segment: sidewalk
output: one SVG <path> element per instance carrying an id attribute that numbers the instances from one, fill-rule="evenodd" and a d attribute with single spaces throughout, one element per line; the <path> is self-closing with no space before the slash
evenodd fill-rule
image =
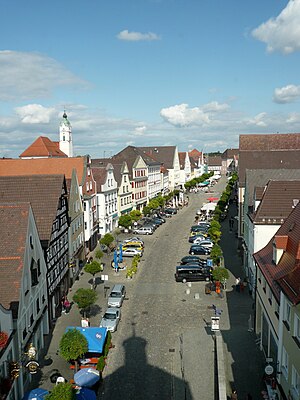
<path id="1" fill-rule="evenodd" d="M 221 331 L 224 344 L 226 368 L 227 387 L 227 393 L 230 394 L 232 390 L 237 390 L 239 400 L 240 399 L 244 400 L 249 392 L 253 399 L 261 399 L 262 380 L 265 364 L 264 356 L 255 342 L 257 338 L 254 332 L 254 299 L 250 295 L 247 287 L 242 291 L 238 292 L 235 288 L 235 279 L 239 276 L 243 282 L 244 274 L 242 262 L 238 247 L 239 240 L 236 236 L 237 228 L 237 221 L 235 220 L 233 229 L 229 230 L 229 218 L 237 216 L 237 207 L 233 204 L 229 206 L 229 212 L 227 217 L 222 223 L 222 237 L 220 243 L 224 254 L 225 266 L 230 272 L 230 278 L 227 283 L 226 297 L 228 312 L 228 329 Z"/>

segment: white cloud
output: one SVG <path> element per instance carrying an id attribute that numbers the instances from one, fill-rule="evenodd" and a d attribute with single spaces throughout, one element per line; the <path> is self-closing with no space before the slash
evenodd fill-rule
<path id="1" fill-rule="evenodd" d="M 154 33 L 150 32 L 147 33 L 135 32 L 134 31 L 130 32 L 127 30 L 123 30 L 117 34 L 117 38 L 121 40 L 128 41 L 149 41 L 160 40 L 160 36 Z"/>
<path id="2" fill-rule="evenodd" d="M 53 117 L 56 113 L 55 108 L 48 108 L 41 106 L 43 105 L 35 104 L 31 104 L 21 107 L 17 107 L 15 110 L 17 114 L 21 118 L 21 122 L 23 123 L 30 124 L 48 124 L 50 121 L 51 117 Z"/>
<path id="3" fill-rule="evenodd" d="M 188 104 L 182 104 L 173 106 L 166 108 L 161 109 L 160 114 L 163 119 L 169 123 L 175 126 L 181 127 L 196 126 L 202 126 L 210 124 L 212 121 L 212 114 L 225 111 L 230 107 L 226 104 L 221 104 L 215 101 L 214 102 L 208 103 L 200 107 L 189 108 Z"/>
<path id="4" fill-rule="evenodd" d="M 146 130 L 147 129 L 145 125 L 141 126 L 136 127 L 133 134 L 136 136 L 143 136 L 145 134 Z"/>
<path id="5" fill-rule="evenodd" d="M 300 86 L 296 86 L 296 85 L 291 84 L 284 87 L 275 89 L 273 97 L 274 102 L 279 103 L 290 103 L 296 101 L 300 96 Z"/>
<path id="6" fill-rule="evenodd" d="M 300 122 L 300 113 L 299 113 L 293 112 L 295 113 L 290 113 L 286 120 L 287 124 L 299 124 Z"/>
<path id="7" fill-rule="evenodd" d="M 278 50 L 284 54 L 288 54 L 300 50 L 300 27 L 299 23 L 300 17 L 300 0 L 290 0 L 287 5 L 276 18 L 271 18 L 267 21 L 256 28 L 252 32 L 253 37 L 267 44 L 267 51 L 272 52 Z"/>
<path id="8" fill-rule="evenodd" d="M 252 118 L 249 118 L 245 121 L 247 125 L 253 125 L 259 127 L 267 127 L 268 124 L 264 120 L 267 115 L 265 112 L 261 112 Z"/>
<path id="9" fill-rule="evenodd" d="M 59 63 L 55 60 L 39 53 L 21 52 L 5 50 L 0 52 L 0 100 L 6 101 L 23 100 L 33 99 L 37 97 L 42 98 L 50 97 L 54 89 L 60 87 L 69 87 L 73 89 L 87 89 L 89 84 L 76 76 L 66 69 Z"/>

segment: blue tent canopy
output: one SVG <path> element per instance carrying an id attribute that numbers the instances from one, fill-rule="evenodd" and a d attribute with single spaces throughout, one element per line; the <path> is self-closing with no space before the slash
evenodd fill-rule
<path id="1" fill-rule="evenodd" d="M 107 329 L 104 327 L 90 327 L 86 328 L 78 327 L 66 327 L 66 332 L 71 329 L 75 329 L 79 331 L 84 335 L 88 342 L 88 352 L 93 353 L 102 353 L 104 348 L 105 341 L 107 333 Z"/>

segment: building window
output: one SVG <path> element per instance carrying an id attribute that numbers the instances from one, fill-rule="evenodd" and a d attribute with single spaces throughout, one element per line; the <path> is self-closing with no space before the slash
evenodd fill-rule
<path id="1" fill-rule="evenodd" d="M 295 367 L 293 365 L 292 370 L 292 390 L 294 393 L 296 395 L 292 397 L 298 399 L 300 394 L 300 377 Z"/>
<path id="2" fill-rule="evenodd" d="M 268 300 L 270 305 L 272 305 L 272 299 L 273 297 L 272 292 L 270 287 L 269 286 L 268 295 Z"/>
<path id="3" fill-rule="evenodd" d="M 89 191 L 89 182 L 86 182 L 86 190 Z"/>
<path id="4" fill-rule="evenodd" d="M 39 313 L 40 309 L 40 303 L 38 298 L 36 301 L 36 312 Z"/>
<path id="5" fill-rule="evenodd" d="M 35 248 L 34 247 L 33 243 L 33 239 L 32 235 L 30 235 L 29 240 L 31 249 Z"/>
<path id="6" fill-rule="evenodd" d="M 300 320 L 298 316 L 296 315 L 295 314 L 294 321 L 294 336 L 298 341 L 300 345 Z"/>
<path id="7" fill-rule="evenodd" d="M 286 380 L 288 376 L 288 365 L 289 359 L 288 354 L 283 346 L 282 351 L 282 373 Z"/>
<path id="8" fill-rule="evenodd" d="M 36 286 L 38 283 L 38 266 L 34 259 L 32 259 L 31 262 L 30 270 L 31 274 L 31 284 L 32 286 Z"/>
<path id="9" fill-rule="evenodd" d="M 92 190 L 92 181 L 90 181 L 90 190 Z"/>
<path id="10" fill-rule="evenodd" d="M 287 301 L 285 304 L 284 316 L 284 320 L 286 323 L 288 330 L 290 329 L 290 324 L 291 320 L 290 322 L 291 316 L 291 307 L 289 303 Z"/>

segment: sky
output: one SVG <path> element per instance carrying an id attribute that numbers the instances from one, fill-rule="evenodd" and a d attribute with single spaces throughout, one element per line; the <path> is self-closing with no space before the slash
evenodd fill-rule
<path id="1" fill-rule="evenodd" d="M 59 126 L 65 109 L 72 127 L 74 155 L 88 154 L 95 158 L 112 156 L 127 146 L 157 146 L 176 145 L 179 151 L 188 151 L 194 148 L 206 152 L 238 148 L 240 134 L 265 133 L 291 133 L 300 131 L 300 24 L 300 0 L 84 0 L 42 1 L 0 0 L 0 157 L 18 157 L 38 136 L 46 136 L 55 141 L 59 141 Z"/>

